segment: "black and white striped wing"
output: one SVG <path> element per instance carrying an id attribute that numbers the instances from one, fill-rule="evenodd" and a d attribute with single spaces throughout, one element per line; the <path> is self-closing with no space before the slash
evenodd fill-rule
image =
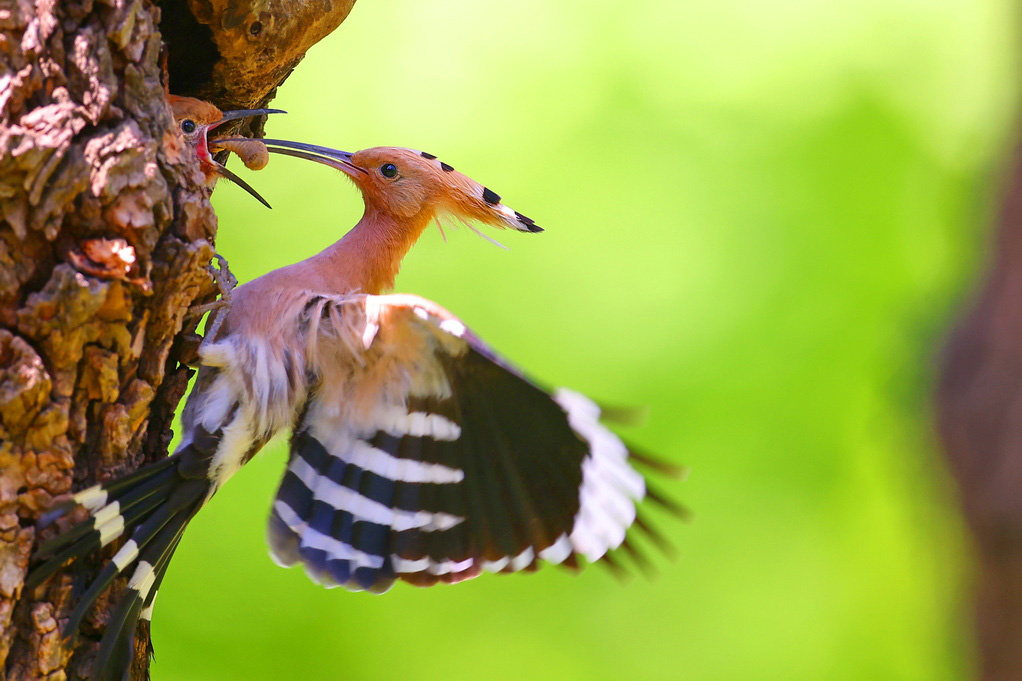
<path id="1" fill-rule="evenodd" d="M 288 466 L 273 507 L 268 535 L 275 561 L 287 566 L 302 562 L 313 579 L 325 585 L 382 592 L 398 578 L 419 585 L 462 581 L 486 572 L 511 572 L 536 569 L 537 561 L 574 564 L 577 553 L 594 562 L 622 543 L 636 516 L 635 504 L 645 495 L 644 478 L 630 466 L 628 447 L 599 422 L 600 409 L 585 396 L 566 390 L 547 394 L 499 359 L 457 319 L 431 302 L 411 296 L 368 296 L 363 327 L 366 366 L 347 399 L 374 401 L 357 416 L 329 400 L 325 386 L 311 394 L 305 414 L 295 429 Z M 388 388 L 366 388 L 373 380 L 387 383 Z M 340 315 L 353 313 L 338 304 Z"/>

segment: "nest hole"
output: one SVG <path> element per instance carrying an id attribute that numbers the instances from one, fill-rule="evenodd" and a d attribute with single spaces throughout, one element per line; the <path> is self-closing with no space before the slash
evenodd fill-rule
<path id="1" fill-rule="evenodd" d="M 169 82 L 170 92 L 180 95 L 195 95 L 210 81 L 213 67 L 221 57 L 213 41 L 209 27 L 199 22 L 188 8 L 188 3 L 183 0 L 161 0 L 157 3 L 161 10 L 160 29 L 164 43 L 167 45 Z"/>

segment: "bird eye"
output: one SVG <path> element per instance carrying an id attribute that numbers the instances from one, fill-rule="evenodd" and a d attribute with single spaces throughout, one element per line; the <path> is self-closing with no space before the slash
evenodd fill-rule
<path id="1" fill-rule="evenodd" d="M 197 126 L 196 126 L 195 122 L 189 119 L 184 119 L 181 124 L 181 128 L 184 133 L 189 134 L 195 131 Z"/>
<path id="2" fill-rule="evenodd" d="M 380 167 L 380 171 L 383 176 L 389 178 L 393 178 L 397 175 L 398 171 L 397 166 L 392 163 L 386 163 Z"/>

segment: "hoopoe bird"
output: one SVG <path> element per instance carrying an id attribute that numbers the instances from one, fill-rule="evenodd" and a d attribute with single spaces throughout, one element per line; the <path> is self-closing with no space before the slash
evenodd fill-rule
<path id="1" fill-rule="evenodd" d="M 222 111 L 211 103 L 194 98 L 167 94 L 167 100 L 179 129 L 187 144 L 197 155 L 206 186 L 212 189 L 220 176 L 237 184 L 269 209 L 271 205 L 255 190 L 242 179 L 213 158 L 212 153 L 221 149 L 235 152 L 249 169 L 258 170 L 264 168 L 268 159 L 265 146 L 257 140 L 244 138 L 234 138 L 224 142 L 209 138 L 209 133 L 226 122 L 258 115 L 287 113 L 279 109 L 255 109 Z"/>
<path id="2" fill-rule="evenodd" d="M 42 518 L 43 527 L 80 505 L 89 519 L 40 545 L 26 588 L 34 588 L 64 564 L 127 537 L 78 601 L 63 631 L 72 636 L 93 603 L 120 573 L 131 570 L 130 580 L 101 640 L 97 664 L 103 678 L 120 678 L 130 661 L 136 621 L 151 618 L 156 593 L 188 522 L 221 486 L 279 432 L 291 429 L 290 457 L 271 510 L 267 537 L 273 559 L 282 566 L 302 564 L 311 578 L 324 586 L 383 593 L 398 579 L 419 586 L 465 581 L 485 572 L 508 573 L 536 570 L 540 561 L 578 568 L 578 555 L 589 561 L 611 560 L 607 552 L 622 546 L 640 558 L 625 536 L 634 525 L 661 547 L 664 540 L 636 511 L 644 497 L 680 514 L 678 504 L 650 490 L 634 462 L 671 474 L 676 468 L 635 452 L 600 422 L 600 406 L 567 388 L 547 393 L 492 351 L 457 317 L 433 302 L 413 295 L 389 294 L 403 257 L 432 220 L 445 216 L 530 233 L 543 231 L 534 221 L 504 204 L 500 196 L 426 152 L 382 146 L 353 153 L 280 140 L 265 140 L 270 151 L 315 161 L 344 172 L 362 193 L 366 209 L 360 221 L 337 242 L 308 259 L 271 272 L 236 288 L 219 330 L 207 336 L 199 350 L 201 366 L 183 412 L 181 441 L 172 455 L 124 477 L 83 490 Z"/>

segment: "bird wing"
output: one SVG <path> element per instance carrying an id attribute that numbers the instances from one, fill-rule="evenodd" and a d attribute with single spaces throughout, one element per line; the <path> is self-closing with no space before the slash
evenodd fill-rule
<path id="1" fill-rule="evenodd" d="M 274 557 L 283 566 L 303 562 L 310 577 L 324 585 L 383 592 L 398 578 L 417 585 L 462 581 L 486 572 L 536 570 L 538 560 L 575 565 L 577 553 L 594 562 L 622 543 L 645 493 L 644 479 L 629 463 L 629 450 L 617 436 L 599 423 L 600 408 L 588 398 L 567 389 L 548 394 L 502 360 L 451 313 L 424 299 L 403 294 L 314 301 L 307 306 L 315 337 L 308 353 L 315 376 L 306 407 L 294 429 L 288 465 L 273 506 L 267 537 Z"/>

